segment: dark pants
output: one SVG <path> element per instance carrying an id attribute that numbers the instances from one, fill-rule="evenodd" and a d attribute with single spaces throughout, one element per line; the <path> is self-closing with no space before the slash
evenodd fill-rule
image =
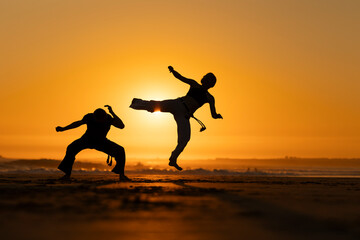
<path id="1" fill-rule="evenodd" d="M 172 114 L 176 122 L 177 126 L 178 139 L 176 148 L 173 151 L 169 159 L 171 162 L 176 162 L 179 155 L 183 151 L 190 139 L 191 134 L 190 121 L 190 117 L 191 115 L 188 110 L 180 99 L 176 99 L 159 101 L 148 101 L 139 99 L 137 103 L 131 105 L 132 108 L 142 110 L 146 110 L 150 112 L 158 111 L 164 112 L 168 112 Z"/>
<path id="2" fill-rule="evenodd" d="M 73 165 L 75 160 L 75 156 L 81 151 L 85 149 L 95 149 L 99 151 L 103 152 L 115 158 L 116 164 L 112 171 L 117 174 L 124 175 L 125 159 L 125 152 L 123 147 L 107 139 L 102 140 L 92 141 L 86 138 L 80 138 L 71 143 L 67 148 L 66 154 L 63 160 L 58 167 L 58 168 L 66 174 L 70 175 L 72 170 Z"/>

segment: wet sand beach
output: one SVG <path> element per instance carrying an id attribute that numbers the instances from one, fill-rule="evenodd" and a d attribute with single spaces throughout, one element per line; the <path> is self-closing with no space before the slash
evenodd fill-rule
<path id="1" fill-rule="evenodd" d="M 293 177 L 249 176 L 187 176 L 165 175 L 129 175 L 133 182 L 119 183 L 113 174 L 75 174 L 70 182 L 58 180 L 59 174 L 0 174 L 0 207 L 1 211 L 0 224 L 1 239 L 360 239 L 360 178 Z"/>

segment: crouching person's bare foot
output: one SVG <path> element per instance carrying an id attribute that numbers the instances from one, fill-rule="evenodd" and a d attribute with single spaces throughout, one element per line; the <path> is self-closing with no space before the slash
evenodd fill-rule
<path id="1" fill-rule="evenodd" d="M 119 175 L 119 181 L 122 182 L 129 182 L 132 180 L 127 177 L 128 176 L 123 175 Z"/>
<path id="2" fill-rule="evenodd" d="M 65 174 L 65 175 L 59 178 L 58 180 L 68 181 L 72 178 L 70 178 L 70 174 Z"/>

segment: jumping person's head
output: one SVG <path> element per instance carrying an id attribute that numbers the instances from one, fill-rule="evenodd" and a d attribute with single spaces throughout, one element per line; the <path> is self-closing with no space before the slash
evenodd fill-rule
<path id="1" fill-rule="evenodd" d="M 95 110 L 94 113 L 93 112 L 96 121 L 101 121 L 99 122 L 105 121 L 107 115 L 106 111 L 100 108 L 99 108 Z"/>
<path id="2" fill-rule="evenodd" d="M 205 74 L 201 80 L 201 83 L 204 87 L 208 89 L 214 87 L 216 82 L 216 78 L 214 74 L 212 73 L 207 73 L 206 76 Z"/>

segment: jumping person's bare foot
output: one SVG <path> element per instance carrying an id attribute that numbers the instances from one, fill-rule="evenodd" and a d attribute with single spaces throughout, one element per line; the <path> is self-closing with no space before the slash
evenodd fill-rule
<path id="1" fill-rule="evenodd" d="M 169 164 L 169 166 L 175 167 L 177 170 L 182 171 L 183 170 L 176 162 L 172 161 L 170 161 Z"/>
<path id="2" fill-rule="evenodd" d="M 141 109 L 142 105 L 143 105 L 141 99 L 135 98 L 133 98 L 131 105 L 128 107 L 135 109 Z"/>
<path id="3" fill-rule="evenodd" d="M 123 175 L 119 175 L 119 181 L 124 182 L 129 182 L 132 180 L 127 177 L 128 176 Z"/>

